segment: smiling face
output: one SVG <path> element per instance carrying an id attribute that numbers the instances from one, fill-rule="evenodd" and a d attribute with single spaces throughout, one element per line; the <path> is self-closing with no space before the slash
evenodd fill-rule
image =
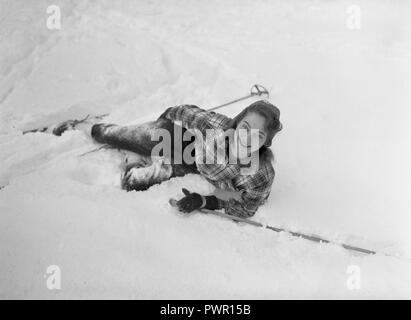
<path id="1" fill-rule="evenodd" d="M 239 122 L 235 131 L 235 136 L 238 143 L 242 148 L 246 148 L 250 152 L 254 152 L 260 149 L 264 144 L 266 140 L 267 134 L 265 126 L 266 119 L 263 116 L 255 112 L 250 112 Z"/>

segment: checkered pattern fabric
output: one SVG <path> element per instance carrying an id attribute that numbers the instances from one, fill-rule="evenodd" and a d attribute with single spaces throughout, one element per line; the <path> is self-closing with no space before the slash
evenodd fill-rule
<path id="1" fill-rule="evenodd" d="M 203 153 L 198 154 L 196 148 L 196 162 L 198 171 L 217 188 L 241 192 L 241 199 L 237 200 L 231 199 L 227 201 L 219 199 L 219 209 L 224 209 L 227 214 L 240 217 L 247 218 L 253 216 L 259 207 L 269 196 L 275 173 L 271 162 L 260 159 L 258 169 L 252 174 L 242 175 L 242 166 L 238 163 L 230 163 L 227 154 L 224 161 L 218 161 L 218 147 L 225 144 L 224 130 L 229 129 L 232 119 L 224 115 L 207 111 L 193 105 L 183 105 L 169 108 L 161 116 L 180 124 L 186 129 L 195 133 L 196 139 L 201 139 Z M 209 161 L 211 153 L 212 161 Z"/>

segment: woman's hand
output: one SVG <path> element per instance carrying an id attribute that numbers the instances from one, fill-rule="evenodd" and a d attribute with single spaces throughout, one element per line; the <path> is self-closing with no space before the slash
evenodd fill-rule
<path id="1" fill-rule="evenodd" d="M 183 188 L 182 191 L 185 195 L 186 196 L 179 200 L 176 204 L 180 212 L 181 211 L 187 213 L 200 209 L 204 207 L 206 203 L 206 201 L 204 197 L 197 193 L 190 193 L 187 189 Z"/>

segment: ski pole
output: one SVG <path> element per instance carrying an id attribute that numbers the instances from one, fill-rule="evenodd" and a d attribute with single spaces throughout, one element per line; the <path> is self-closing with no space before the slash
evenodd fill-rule
<path id="1" fill-rule="evenodd" d="M 249 98 L 255 96 L 260 96 L 264 94 L 268 95 L 267 96 L 268 99 L 269 97 L 269 93 L 267 89 L 260 85 L 256 84 L 252 86 L 250 90 L 250 94 L 249 94 L 245 96 L 231 101 L 215 107 L 207 109 L 207 111 L 212 111 L 235 103 Z"/>
<path id="2" fill-rule="evenodd" d="M 234 216 L 229 215 L 222 212 L 221 211 L 204 209 L 200 209 L 199 211 L 203 213 L 209 214 L 213 214 L 221 217 L 233 220 L 237 222 L 241 222 L 255 226 L 264 228 L 264 226 L 263 224 L 252 220 L 248 220 L 240 217 Z"/>
<path id="3" fill-rule="evenodd" d="M 376 252 L 371 250 L 366 249 L 349 245 L 342 243 L 337 243 L 320 237 L 315 235 L 310 235 L 299 232 L 296 232 L 281 228 L 274 227 L 269 225 L 264 225 L 261 223 L 239 217 L 229 215 L 219 211 L 210 210 L 206 209 L 200 209 L 199 211 L 203 213 L 209 214 L 213 214 L 221 217 L 233 220 L 237 222 L 242 222 L 251 225 L 268 229 L 277 232 L 285 232 L 295 237 L 302 238 L 311 241 L 319 243 L 328 243 L 341 246 L 348 250 L 359 252 L 366 254 L 376 254 Z"/>

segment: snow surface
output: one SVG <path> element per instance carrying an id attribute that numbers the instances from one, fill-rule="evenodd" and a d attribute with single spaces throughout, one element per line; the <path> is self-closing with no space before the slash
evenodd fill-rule
<path id="1" fill-rule="evenodd" d="M 295 2 L 254 0 L 92 1 L 53 1 L 62 10 L 62 30 L 47 30 L 46 25 L 48 1 L 0 0 L 0 185 L 5 186 L 0 192 L 0 298 L 411 298 L 410 168 L 411 116 L 410 107 L 411 62 L 410 23 L 411 3 L 404 1 L 343 1 L 307 0 Z M 67 132 L 60 137 L 40 133 L 21 135 L 23 130 L 92 114 L 111 113 L 104 121 L 122 124 L 137 123 L 153 119 L 167 107 L 183 103 L 211 107 L 245 94 L 253 83 L 265 84 L 271 93 L 271 101 L 281 109 L 284 129 L 274 143 L 276 178 L 270 199 L 252 219 L 271 225 L 320 235 L 331 240 L 361 246 L 391 255 L 366 256 L 352 253 L 334 245 L 320 244 L 206 215 L 181 216 L 166 203 L 170 197 L 181 197 L 181 187 L 204 193 L 213 191 L 212 186 L 199 176 L 192 175 L 174 179 L 143 192 L 125 192 L 119 188 L 124 154 L 111 150 L 104 150 L 82 157 L 78 155 L 99 145 L 81 131 Z M 62 290 L 47 290 L 46 270 L 49 265 L 59 265 L 62 273 Z M 351 4 L 361 5 L 361 30 L 346 28 L 347 9 Z M 352 291 L 347 286 L 349 265 L 359 266 L 361 271 L 361 289 Z M 222 110 L 232 117 L 253 100 L 247 100 Z"/>

